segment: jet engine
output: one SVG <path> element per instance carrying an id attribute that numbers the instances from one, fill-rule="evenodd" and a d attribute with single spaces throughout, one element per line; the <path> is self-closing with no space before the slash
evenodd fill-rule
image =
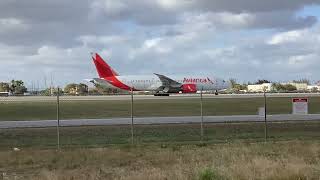
<path id="1" fill-rule="evenodd" d="M 164 87 L 162 91 L 166 93 L 179 93 L 180 90 L 181 92 L 181 88 L 179 87 Z"/>
<path id="2" fill-rule="evenodd" d="M 197 92 L 197 88 L 195 84 L 183 84 L 181 87 L 182 94 L 183 93 L 196 93 Z"/>

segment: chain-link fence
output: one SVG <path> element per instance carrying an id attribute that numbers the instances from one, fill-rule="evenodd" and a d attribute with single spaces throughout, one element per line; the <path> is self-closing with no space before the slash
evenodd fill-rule
<path id="1" fill-rule="evenodd" d="M 199 144 L 243 141 L 247 142 L 266 141 L 275 141 L 295 139 L 320 139 L 320 117 L 320 96 L 316 94 L 266 94 L 267 115 L 265 120 L 264 114 L 265 100 L 263 94 L 243 95 L 221 95 L 217 96 L 208 94 L 196 94 L 192 95 L 175 95 L 168 97 L 155 97 L 150 95 L 92 96 L 59 96 L 0 97 L 0 145 L 3 149 L 18 147 L 35 147 L 53 148 L 105 146 L 115 144 L 136 144 L 153 143 L 165 146 L 172 143 L 179 144 Z M 292 97 L 308 97 L 308 114 L 302 115 L 292 115 Z"/>

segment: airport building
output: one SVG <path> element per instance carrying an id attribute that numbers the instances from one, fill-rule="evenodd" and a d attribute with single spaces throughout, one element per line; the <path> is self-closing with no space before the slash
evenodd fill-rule
<path id="1" fill-rule="evenodd" d="M 266 92 L 270 92 L 272 88 L 272 83 L 264 83 L 262 84 L 248 85 L 248 92 L 264 92 L 264 89 Z"/>
<path id="2" fill-rule="evenodd" d="M 296 87 L 297 89 L 297 91 L 307 91 L 308 89 L 308 84 L 306 83 L 286 83 L 282 85 L 288 85 L 289 84 Z"/>

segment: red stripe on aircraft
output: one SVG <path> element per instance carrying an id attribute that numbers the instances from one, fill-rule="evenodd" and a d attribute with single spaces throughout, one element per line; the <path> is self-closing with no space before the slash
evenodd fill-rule
<path id="1" fill-rule="evenodd" d="M 113 77 L 105 77 L 104 79 L 114 86 L 121 89 L 129 91 L 131 91 L 131 87 L 133 91 L 137 91 L 138 90 L 125 84 L 120 81 L 116 76 L 111 76 Z"/>

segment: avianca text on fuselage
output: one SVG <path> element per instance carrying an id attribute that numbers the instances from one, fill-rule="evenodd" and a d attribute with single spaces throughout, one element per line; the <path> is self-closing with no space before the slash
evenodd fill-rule
<path id="1" fill-rule="evenodd" d="M 115 71 L 103 60 L 99 54 L 93 52 L 92 58 L 99 76 L 99 78 L 90 79 L 90 82 L 96 83 L 104 86 L 126 90 L 143 91 L 154 91 L 157 93 L 195 93 L 200 90 L 219 90 L 226 89 L 230 87 L 230 83 L 221 79 L 208 76 L 183 76 L 177 75 L 167 76 L 159 74 L 147 75 L 129 75 L 121 76 Z"/>
<path id="2" fill-rule="evenodd" d="M 200 83 L 198 82 L 203 83 L 209 83 L 214 84 L 210 79 L 209 77 L 205 78 L 202 78 L 204 79 L 198 78 L 184 78 L 183 83 Z"/>

